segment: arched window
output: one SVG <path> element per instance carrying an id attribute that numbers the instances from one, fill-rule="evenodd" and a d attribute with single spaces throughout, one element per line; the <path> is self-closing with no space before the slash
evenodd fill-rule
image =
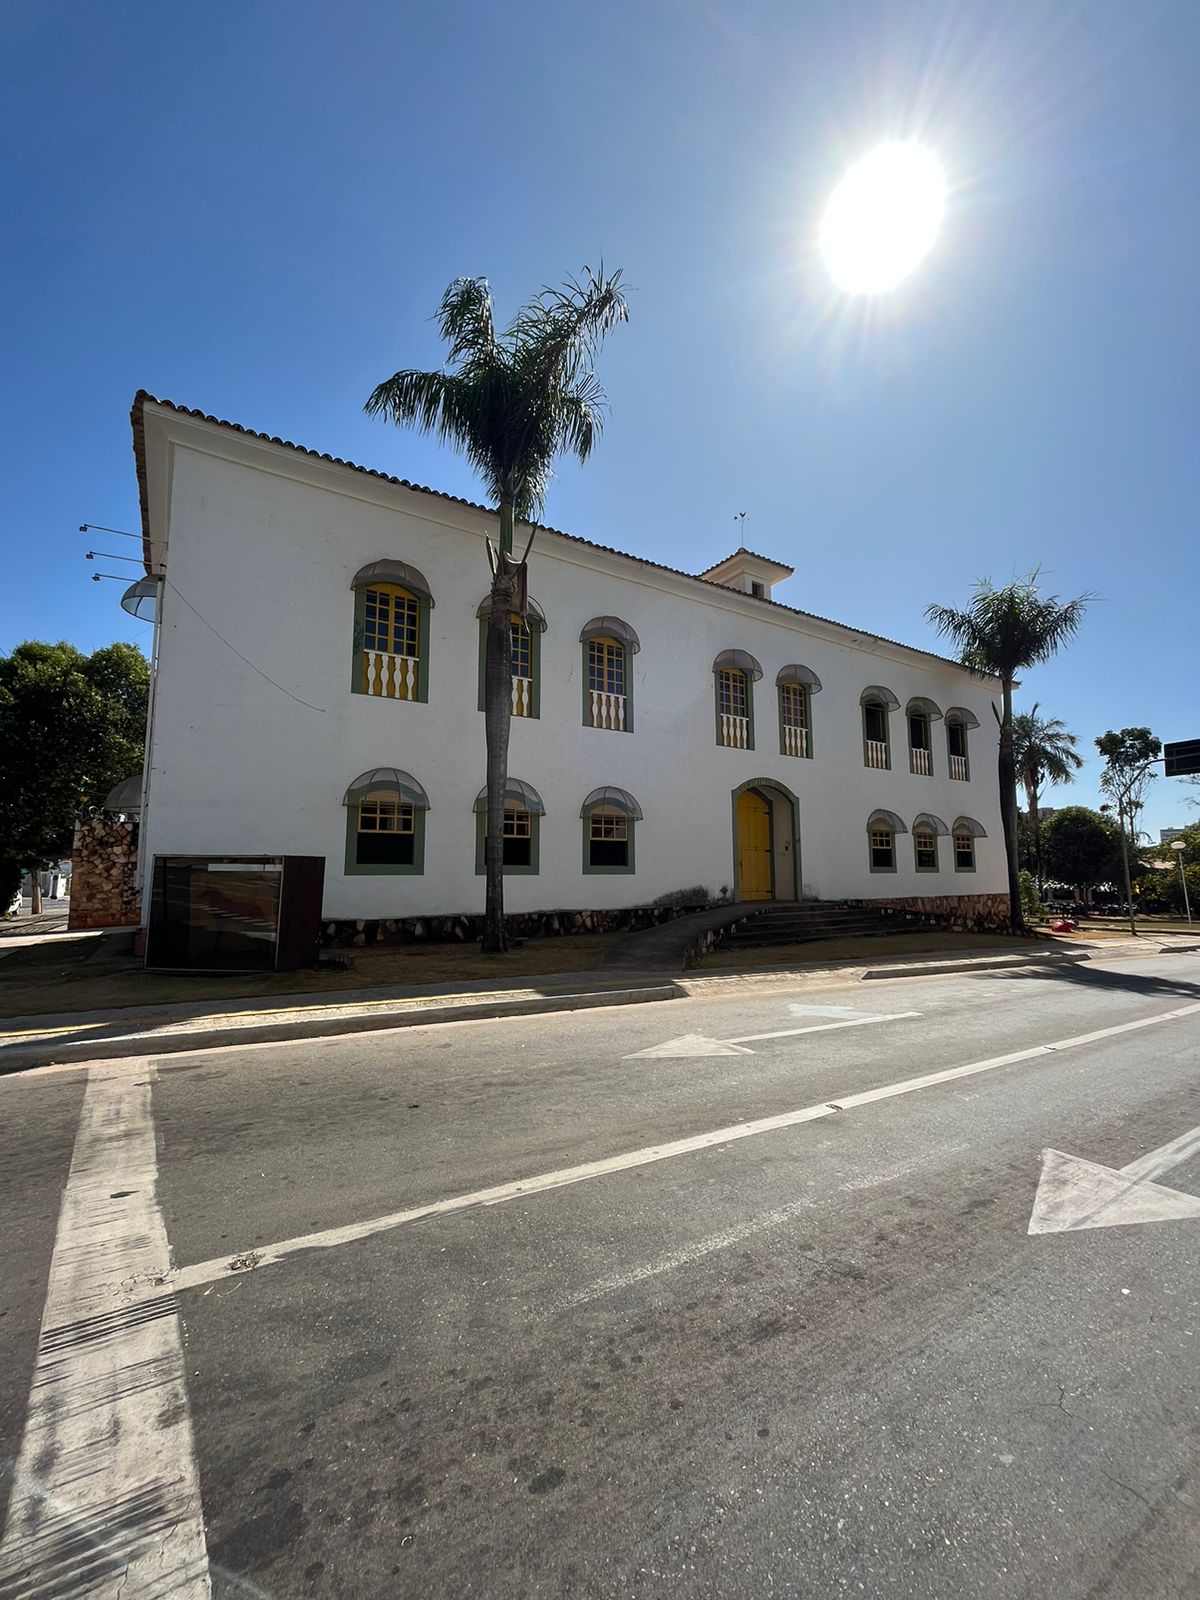
<path id="1" fill-rule="evenodd" d="M 725 650 L 716 657 L 713 665 L 715 692 L 716 726 L 716 741 L 719 746 L 750 750 L 754 748 L 753 683 L 762 678 L 762 668 L 753 656 L 743 650 Z"/>
<path id="2" fill-rule="evenodd" d="M 422 786 L 409 774 L 398 769 L 381 767 L 361 774 L 347 789 L 343 801 L 347 814 L 345 872 L 349 875 L 376 874 L 421 874 L 424 868 L 425 817 L 430 803 Z"/>
<path id="3" fill-rule="evenodd" d="M 781 668 L 776 680 L 779 702 L 780 754 L 810 759 L 813 753 L 812 734 L 812 696 L 823 688 L 819 677 L 808 667 L 794 663 Z"/>
<path id="4" fill-rule="evenodd" d="M 611 731 L 633 731 L 632 656 L 640 651 L 640 641 L 635 630 L 622 619 L 610 615 L 592 618 L 581 631 L 580 638 L 583 650 L 583 725 Z"/>
<path id="5" fill-rule="evenodd" d="M 913 824 L 914 862 L 917 872 L 939 872 L 938 839 L 947 836 L 950 831 L 940 818 L 928 813 L 922 813 L 915 818 Z"/>
<path id="6" fill-rule="evenodd" d="M 381 560 L 369 564 L 356 574 L 351 585 L 355 597 L 352 692 L 387 698 L 425 702 L 428 696 L 429 613 L 434 603 L 428 584 L 419 570 L 404 561 Z"/>
<path id="7" fill-rule="evenodd" d="M 971 711 L 962 707 L 949 707 L 945 715 L 949 777 L 954 780 L 969 781 L 970 774 L 968 736 L 968 731 L 979 727 L 979 721 Z"/>
<path id="8" fill-rule="evenodd" d="M 975 841 L 979 838 L 987 838 L 986 832 L 980 824 L 972 818 L 959 816 L 955 821 L 952 830 L 955 872 L 974 872 L 976 867 Z"/>
<path id="9" fill-rule="evenodd" d="M 580 815 L 583 823 L 583 870 L 584 874 L 617 873 L 632 874 L 635 870 L 634 840 L 636 823 L 642 820 L 643 813 L 636 799 L 626 791 L 613 785 L 591 791 L 582 804 Z"/>
<path id="10" fill-rule="evenodd" d="M 539 870 L 540 821 L 546 810 L 538 792 L 528 782 L 509 776 L 505 789 L 502 840 L 503 870 L 505 874 L 537 874 Z M 474 805 L 476 820 L 476 874 L 483 874 L 486 870 L 487 854 L 491 847 L 487 835 L 487 793 L 486 787 L 477 795 Z"/>
<path id="11" fill-rule="evenodd" d="M 872 812 L 867 822 L 867 832 L 869 844 L 869 863 L 871 872 L 893 872 L 897 871 L 895 841 L 897 835 L 908 832 L 907 826 L 897 814 L 883 809 L 879 809 Z"/>
<path id="12" fill-rule="evenodd" d="M 512 715 L 533 718 L 540 717 L 540 661 L 541 637 L 547 628 L 545 615 L 538 603 L 530 597 L 524 617 L 516 612 L 509 615 L 512 687 Z M 485 692 L 487 625 L 491 604 L 490 596 L 485 596 L 475 613 L 479 619 L 479 710 L 485 711 Z"/>
<path id="13" fill-rule="evenodd" d="M 941 718 L 942 714 L 936 703 L 925 697 L 913 697 L 907 704 L 906 710 L 909 738 L 910 770 L 916 775 L 933 776 L 932 739 L 932 720 Z"/>
<path id="14" fill-rule="evenodd" d="M 878 685 L 871 685 L 864 689 L 860 697 L 863 720 L 864 764 L 870 768 L 886 770 L 891 768 L 889 714 L 899 706 L 899 701 L 889 688 Z"/>

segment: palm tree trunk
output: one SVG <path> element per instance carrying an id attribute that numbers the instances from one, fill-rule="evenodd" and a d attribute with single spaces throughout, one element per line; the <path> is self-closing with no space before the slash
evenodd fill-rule
<path id="1" fill-rule="evenodd" d="M 1003 682 L 1003 713 L 1000 729 L 998 768 L 1001 816 L 1005 840 L 1010 908 L 1010 924 L 1014 932 L 1024 928 L 1020 901 L 1017 844 L 1017 794 L 1012 721 L 1012 681 L 1007 679 Z"/>
<path id="2" fill-rule="evenodd" d="M 485 854 L 485 915 L 482 951 L 501 954 L 508 948 L 504 912 L 503 821 L 511 715 L 512 674 L 510 617 L 514 607 L 516 572 L 511 557 L 513 533 L 513 505 L 500 505 L 500 552 L 492 585 L 485 646 L 484 684 L 487 800 Z"/>
<path id="3" fill-rule="evenodd" d="M 1029 785 L 1027 791 L 1030 821 L 1033 837 L 1035 865 L 1035 875 L 1039 898 L 1040 899 L 1044 891 L 1039 809 L 1039 787 L 1035 783 Z"/>

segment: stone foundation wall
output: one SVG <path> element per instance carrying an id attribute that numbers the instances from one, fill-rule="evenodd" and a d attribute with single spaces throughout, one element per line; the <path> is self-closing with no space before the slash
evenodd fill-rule
<path id="1" fill-rule="evenodd" d="M 76 824 L 72 849 L 72 878 L 68 922 L 69 930 L 137 925 L 140 919 L 140 907 L 136 884 L 138 849 L 138 823 L 98 817 Z"/>
<path id="2" fill-rule="evenodd" d="M 1009 900 L 1007 894 L 977 894 L 973 895 L 937 895 L 852 902 L 913 920 L 915 926 L 929 924 L 969 932 L 993 932 L 1007 930 L 1009 926 Z"/>
<path id="3" fill-rule="evenodd" d="M 455 916 L 434 916 L 419 918 L 325 920 L 322 931 L 322 944 L 327 947 L 478 941 L 483 936 L 483 914 L 464 914 Z M 539 938 L 575 934 L 636 930 L 656 926 L 702 907 L 692 905 L 673 907 L 639 907 L 609 910 L 515 913 L 505 916 L 510 938 Z"/>

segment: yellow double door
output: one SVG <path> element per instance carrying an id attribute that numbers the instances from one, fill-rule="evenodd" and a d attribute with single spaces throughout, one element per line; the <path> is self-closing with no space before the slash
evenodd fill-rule
<path id="1" fill-rule="evenodd" d="M 771 900 L 774 896 L 774 882 L 771 809 L 765 799 L 754 790 L 746 790 L 737 799 L 739 894 L 740 900 Z"/>

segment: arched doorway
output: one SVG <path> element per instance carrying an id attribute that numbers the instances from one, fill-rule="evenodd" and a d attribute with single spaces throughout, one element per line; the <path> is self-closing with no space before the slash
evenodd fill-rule
<path id="1" fill-rule="evenodd" d="M 754 789 L 747 789 L 737 797 L 738 880 L 741 900 L 770 900 L 774 898 L 774 867 L 772 845 L 771 809 L 763 795 Z"/>
<path id="2" fill-rule="evenodd" d="M 783 784 L 771 778 L 755 778 L 737 787 L 732 796 L 734 900 L 792 901 L 798 899 L 800 882 L 798 808 L 798 798 Z"/>

